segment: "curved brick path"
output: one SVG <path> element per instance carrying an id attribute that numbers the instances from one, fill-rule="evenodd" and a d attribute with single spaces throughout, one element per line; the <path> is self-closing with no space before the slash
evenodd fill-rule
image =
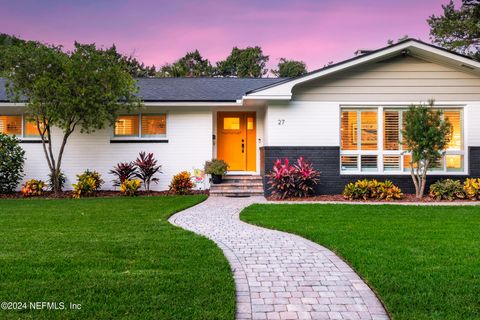
<path id="1" fill-rule="evenodd" d="M 205 236 L 215 241 L 224 252 L 233 270 L 237 294 L 237 302 L 236 319 L 389 319 L 383 307 L 369 287 L 361 280 L 349 266 L 328 249 L 295 235 L 253 226 L 239 220 L 239 214 L 242 209 L 253 203 L 265 202 L 264 197 L 236 198 L 210 197 L 205 202 L 176 214 L 169 219 L 171 223 Z"/>

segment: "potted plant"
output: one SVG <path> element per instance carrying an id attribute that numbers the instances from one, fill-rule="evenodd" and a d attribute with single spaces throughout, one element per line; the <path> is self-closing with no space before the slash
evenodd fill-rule
<path id="1" fill-rule="evenodd" d="M 225 173 L 226 173 L 229 166 L 224 160 L 214 159 L 210 160 L 212 161 L 206 161 L 204 168 L 206 174 L 210 174 L 212 177 L 212 181 L 214 184 L 218 184 L 222 182 L 222 178 Z"/>

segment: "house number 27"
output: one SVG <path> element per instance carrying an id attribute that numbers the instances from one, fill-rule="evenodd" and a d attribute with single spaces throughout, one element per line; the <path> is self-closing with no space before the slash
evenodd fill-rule
<path id="1" fill-rule="evenodd" d="M 278 119 L 278 125 L 284 125 L 285 123 L 285 119 Z"/>

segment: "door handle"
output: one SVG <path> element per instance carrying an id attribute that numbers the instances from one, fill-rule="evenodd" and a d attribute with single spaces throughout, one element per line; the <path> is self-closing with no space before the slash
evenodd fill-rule
<path id="1" fill-rule="evenodd" d="M 242 153 L 244 153 L 244 149 L 245 145 L 244 143 L 244 139 L 242 139 Z"/>

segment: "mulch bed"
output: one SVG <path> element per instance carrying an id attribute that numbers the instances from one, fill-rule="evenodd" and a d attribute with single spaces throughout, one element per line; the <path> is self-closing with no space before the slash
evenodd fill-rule
<path id="1" fill-rule="evenodd" d="M 421 199 L 417 199 L 414 194 L 404 194 L 402 199 L 398 200 L 378 200 L 374 199 L 364 200 L 349 200 L 345 199 L 342 195 L 338 194 L 339 195 L 321 195 L 304 198 L 292 198 L 280 199 L 277 197 L 271 196 L 266 198 L 269 201 L 296 201 L 300 202 L 321 201 L 329 202 L 333 201 L 338 202 L 344 202 L 349 203 L 353 202 L 376 203 L 397 203 L 404 202 L 402 203 L 415 202 L 421 202 L 430 203 L 441 202 L 445 203 L 454 202 L 456 203 L 461 202 L 476 202 L 473 200 L 463 199 L 459 199 L 451 201 L 445 200 L 436 200 L 427 196 L 426 196 Z"/>
<path id="2" fill-rule="evenodd" d="M 64 191 L 57 195 L 52 192 L 48 191 L 41 196 L 32 197 L 30 198 L 59 199 L 72 198 L 72 191 Z M 110 190 L 98 191 L 94 198 L 103 198 L 120 197 L 124 197 L 124 195 L 118 191 Z M 148 192 L 144 191 L 139 191 L 138 196 L 152 197 L 157 196 L 164 196 L 175 195 L 167 191 L 152 191 Z M 9 194 L 0 194 L 0 199 L 13 199 L 24 198 L 21 192 L 17 192 Z M 191 194 L 209 194 L 208 190 L 194 190 Z"/>

